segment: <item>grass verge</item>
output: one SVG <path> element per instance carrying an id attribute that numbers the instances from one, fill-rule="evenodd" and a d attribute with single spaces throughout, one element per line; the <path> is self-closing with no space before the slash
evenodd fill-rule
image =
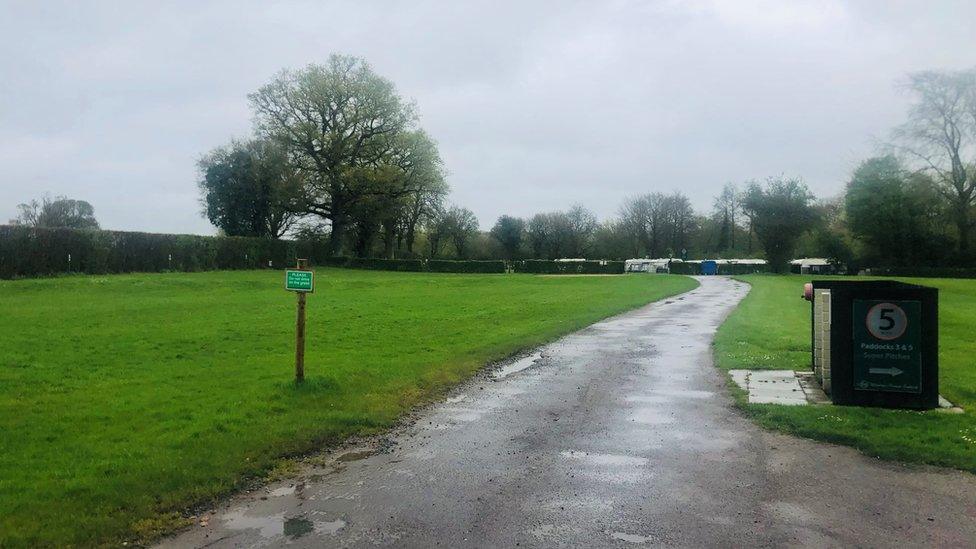
<path id="1" fill-rule="evenodd" d="M 558 277 L 397 273 L 322 269 L 318 272 L 316 293 L 308 297 L 306 383 L 293 384 L 295 297 L 282 289 L 282 273 L 266 271 L 68 277 L 38 280 L 0 281 L 0 531 L 0 546 L 94 545 L 152 538 L 183 524 L 181 513 L 190 506 L 206 503 L 238 487 L 245 479 L 269 473 L 280 457 L 299 454 L 355 434 L 370 434 L 390 426 L 404 411 L 431 398 L 491 361 L 546 341 L 616 313 L 695 287 L 694 279 L 678 276 Z"/>
<path id="2" fill-rule="evenodd" d="M 735 393 L 738 404 L 763 427 L 791 434 L 855 447 L 866 454 L 886 459 L 951 467 L 976 473 L 976 420 L 973 415 L 976 405 L 976 340 L 972 335 L 976 320 L 976 281 L 952 279 L 900 279 L 909 282 L 938 287 L 940 291 L 940 393 L 967 412 L 961 414 L 837 406 L 792 407 L 766 404 L 747 404 L 743 392 Z M 752 285 L 750 293 L 720 328 L 715 339 L 716 364 L 722 369 L 810 369 L 810 304 L 800 298 L 803 284 L 811 277 L 752 275 L 736 277 Z"/>

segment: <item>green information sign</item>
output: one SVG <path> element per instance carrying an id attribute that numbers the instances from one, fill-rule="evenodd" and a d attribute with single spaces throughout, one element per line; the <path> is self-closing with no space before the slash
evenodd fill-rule
<path id="1" fill-rule="evenodd" d="M 896 392 L 920 394 L 922 390 L 921 383 L 921 305 L 919 301 L 902 300 L 894 301 L 853 299 L 853 381 L 855 390 Z"/>
<path id="2" fill-rule="evenodd" d="M 286 270 L 285 275 L 285 289 L 290 291 L 303 292 L 314 292 L 313 272 L 305 270 Z"/>

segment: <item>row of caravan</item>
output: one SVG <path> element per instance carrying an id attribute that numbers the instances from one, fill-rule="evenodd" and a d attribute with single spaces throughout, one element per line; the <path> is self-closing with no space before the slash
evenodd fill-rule
<path id="1" fill-rule="evenodd" d="M 741 259 L 685 260 L 670 258 L 661 258 L 657 259 L 631 259 L 625 261 L 625 273 L 669 273 L 673 271 L 683 274 L 693 274 L 712 275 L 717 274 L 721 271 L 734 271 L 734 274 L 765 271 L 767 266 L 766 260 L 760 259 Z"/>
<path id="2" fill-rule="evenodd" d="M 670 258 L 646 259 L 626 259 L 624 269 L 626 273 L 664 273 L 714 275 L 719 274 L 730 274 L 734 275 L 764 272 L 768 271 L 768 262 L 763 259 L 727 259 L 685 260 Z M 836 265 L 824 258 L 802 258 L 790 261 L 790 271 L 799 274 L 832 274 L 839 272 Z"/>

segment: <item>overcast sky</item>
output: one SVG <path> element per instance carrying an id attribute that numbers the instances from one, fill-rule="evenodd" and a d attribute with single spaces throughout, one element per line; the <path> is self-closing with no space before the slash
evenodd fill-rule
<path id="1" fill-rule="evenodd" d="M 89 200 L 104 228 L 210 234 L 214 230 L 200 214 L 196 162 L 205 151 L 251 132 L 251 114 L 246 97 L 280 70 L 324 61 L 333 52 L 363 56 L 406 97 L 416 101 L 422 125 L 438 142 L 450 173 L 451 201 L 475 210 L 486 230 L 501 213 L 524 216 L 583 203 L 603 218 L 614 214 L 625 196 L 646 192 L 682 190 L 704 211 L 723 183 L 782 174 L 802 176 L 819 196 L 837 195 L 852 168 L 903 118 L 909 98 L 898 86 L 910 70 L 967 68 L 976 64 L 976 2 L 743 0 L 572 2 L 491 1 L 391 2 L 65 2 L 0 0 L 0 223 L 15 215 L 16 204 L 48 193 Z"/>

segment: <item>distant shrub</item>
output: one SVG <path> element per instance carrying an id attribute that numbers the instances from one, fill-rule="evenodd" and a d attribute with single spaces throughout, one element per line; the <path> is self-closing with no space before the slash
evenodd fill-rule
<path id="1" fill-rule="evenodd" d="M 721 264 L 717 265 L 719 275 L 738 275 L 762 273 L 769 273 L 769 266 L 766 264 Z"/>
<path id="2" fill-rule="evenodd" d="M 622 274 L 624 270 L 624 261 L 598 261 L 564 262 L 545 260 L 526 260 L 514 263 L 514 271 L 521 273 L 552 274 Z"/>
<path id="3" fill-rule="evenodd" d="M 294 263 L 296 257 L 308 258 L 313 265 L 328 257 L 325 243 L 310 243 L 259 238 L 158 234 L 152 233 L 29 227 L 0 225 L 0 278 L 29 277 L 69 272 L 78 272 L 94 274 L 135 272 L 192 271 L 270 267 L 283 268 Z"/>
<path id="4" fill-rule="evenodd" d="M 670 267 L 670 274 L 693 275 L 697 275 L 701 273 L 701 268 L 699 263 L 671 262 Z"/>
<path id="5" fill-rule="evenodd" d="M 432 259 L 426 261 L 427 270 L 431 272 L 460 273 L 505 273 L 507 270 L 505 261 L 496 260 L 470 260 L 466 261 L 460 260 L 436 260 Z"/>
<path id="6" fill-rule="evenodd" d="M 870 275 L 929 278 L 976 278 L 976 269 L 972 268 L 938 267 L 890 267 L 886 268 L 868 268 L 866 274 Z"/>
<path id="7" fill-rule="evenodd" d="M 370 258 L 348 258 L 344 266 L 348 268 L 395 271 L 403 271 L 420 272 L 424 271 L 424 264 L 423 260 L 415 259 L 392 259 Z"/>
<path id="8" fill-rule="evenodd" d="M 346 268 L 350 260 L 350 257 L 336 256 L 331 257 L 326 257 L 318 261 L 317 264 L 318 265 L 329 267 Z"/>

